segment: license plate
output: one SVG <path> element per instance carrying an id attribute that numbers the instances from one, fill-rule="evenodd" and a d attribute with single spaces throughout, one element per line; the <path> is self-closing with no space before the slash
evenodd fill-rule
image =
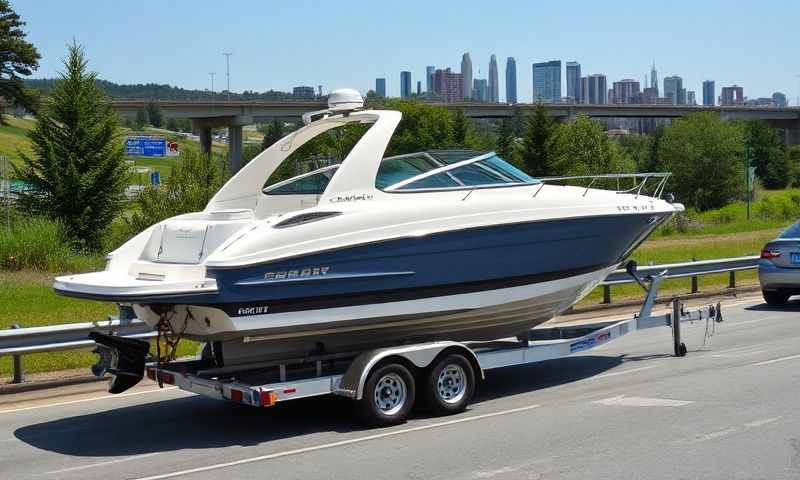
<path id="1" fill-rule="evenodd" d="M 791 263 L 794 264 L 800 264 L 800 252 L 795 252 L 791 253 Z"/>

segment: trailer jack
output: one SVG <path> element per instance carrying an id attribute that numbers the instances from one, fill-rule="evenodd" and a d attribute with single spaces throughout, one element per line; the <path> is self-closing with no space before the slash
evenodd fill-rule
<path id="1" fill-rule="evenodd" d="M 97 347 L 93 352 L 98 354 L 100 360 L 90 368 L 96 376 L 101 377 L 107 373 L 111 375 L 108 392 L 114 394 L 124 392 L 138 383 L 144 377 L 145 362 L 150 346 L 148 342 L 139 340 L 103 334 L 98 332 L 90 332 L 89 337 L 97 343 Z"/>

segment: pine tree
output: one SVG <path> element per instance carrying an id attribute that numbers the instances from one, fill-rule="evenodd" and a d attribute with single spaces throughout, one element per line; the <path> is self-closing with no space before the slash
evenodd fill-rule
<path id="1" fill-rule="evenodd" d="M 5 98 L 30 110 L 35 110 L 36 104 L 36 95 L 24 87 L 22 76 L 28 76 L 38 68 L 39 53 L 33 45 L 25 40 L 26 35 L 22 28 L 25 24 L 14 11 L 7 0 L 0 0 L 0 96 Z M 2 123 L 2 116 L 0 116 L 0 123 Z"/>
<path id="2" fill-rule="evenodd" d="M 136 130 L 141 130 L 147 125 L 148 121 L 147 113 L 144 108 L 139 108 L 136 113 L 134 124 Z"/>
<path id="3" fill-rule="evenodd" d="M 95 83 L 96 74 L 88 72 L 83 48 L 73 43 L 64 62 L 65 69 L 50 96 L 50 101 L 36 113 L 37 124 L 28 134 L 32 146 L 33 154 L 20 153 L 24 164 L 14 169 L 17 177 L 31 185 L 33 189 L 20 197 L 20 205 L 30 213 L 44 215 L 62 222 L 68 235 L 83 247 L 94 249 L 99 247 L 102 235 L 120 209 L 128 177 L 121 141 L 118 136 L 118 120 L 107 99 Z"/>
<path id="4" fill-rule="evenodd" d="M 553 174 L 553 163 L 552 146 L 555 129 L 555 125 L 552 119 L 547 116 L 544 106 L 541 103 L 537 105 L 534 115 L 528 119 L 528 126 L 523 141 L 523 159 L 527 173 L 537 177 L 543 177 Z"/>

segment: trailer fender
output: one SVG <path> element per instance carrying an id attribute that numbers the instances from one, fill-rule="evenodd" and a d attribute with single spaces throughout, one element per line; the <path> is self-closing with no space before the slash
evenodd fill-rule
<path id="1" fill-rule="evenodd" d="M 417 368 L 426 368 L 445 350 L 461 353 L 471 362 L 476 373 L 482 380 L 485 376 L 477 357 L 473 351 L 463 344 L 452 341 L 441 341 L 421 344 L 393 347 L 365 351 L 355 358 L 344 374 L 338 387 L 334 390 L 334 394 L 360 400 L 363 396 L 364 385 L 372 369 L 383 360 L 390 357 L 399 357 L 409 362 Z"/>

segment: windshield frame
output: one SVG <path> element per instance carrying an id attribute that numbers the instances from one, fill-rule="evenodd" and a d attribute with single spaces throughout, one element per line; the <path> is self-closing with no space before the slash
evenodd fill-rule
<path id="1" fill-rule="evenodd" d="M 504 162 L 508 163 L 500 157 L 493 151 L 475 157 L 446 165 L 396 183 L 383 189 L 384 192 L 391 193 L 410 193 L 461 190 L 469 190 L 491 188 L 498 188 L 518 186 L 527 186 L 540 184 L 542 180 L 536 179 L 532 182 L 516 182 L 500 183 L 480 185 L 462 185 L 446 187 L 434 187 L 411 189 L 402 189 L 402 187 L 423 179 L 443 173 L 493 157 L 497 157 Z"/>

